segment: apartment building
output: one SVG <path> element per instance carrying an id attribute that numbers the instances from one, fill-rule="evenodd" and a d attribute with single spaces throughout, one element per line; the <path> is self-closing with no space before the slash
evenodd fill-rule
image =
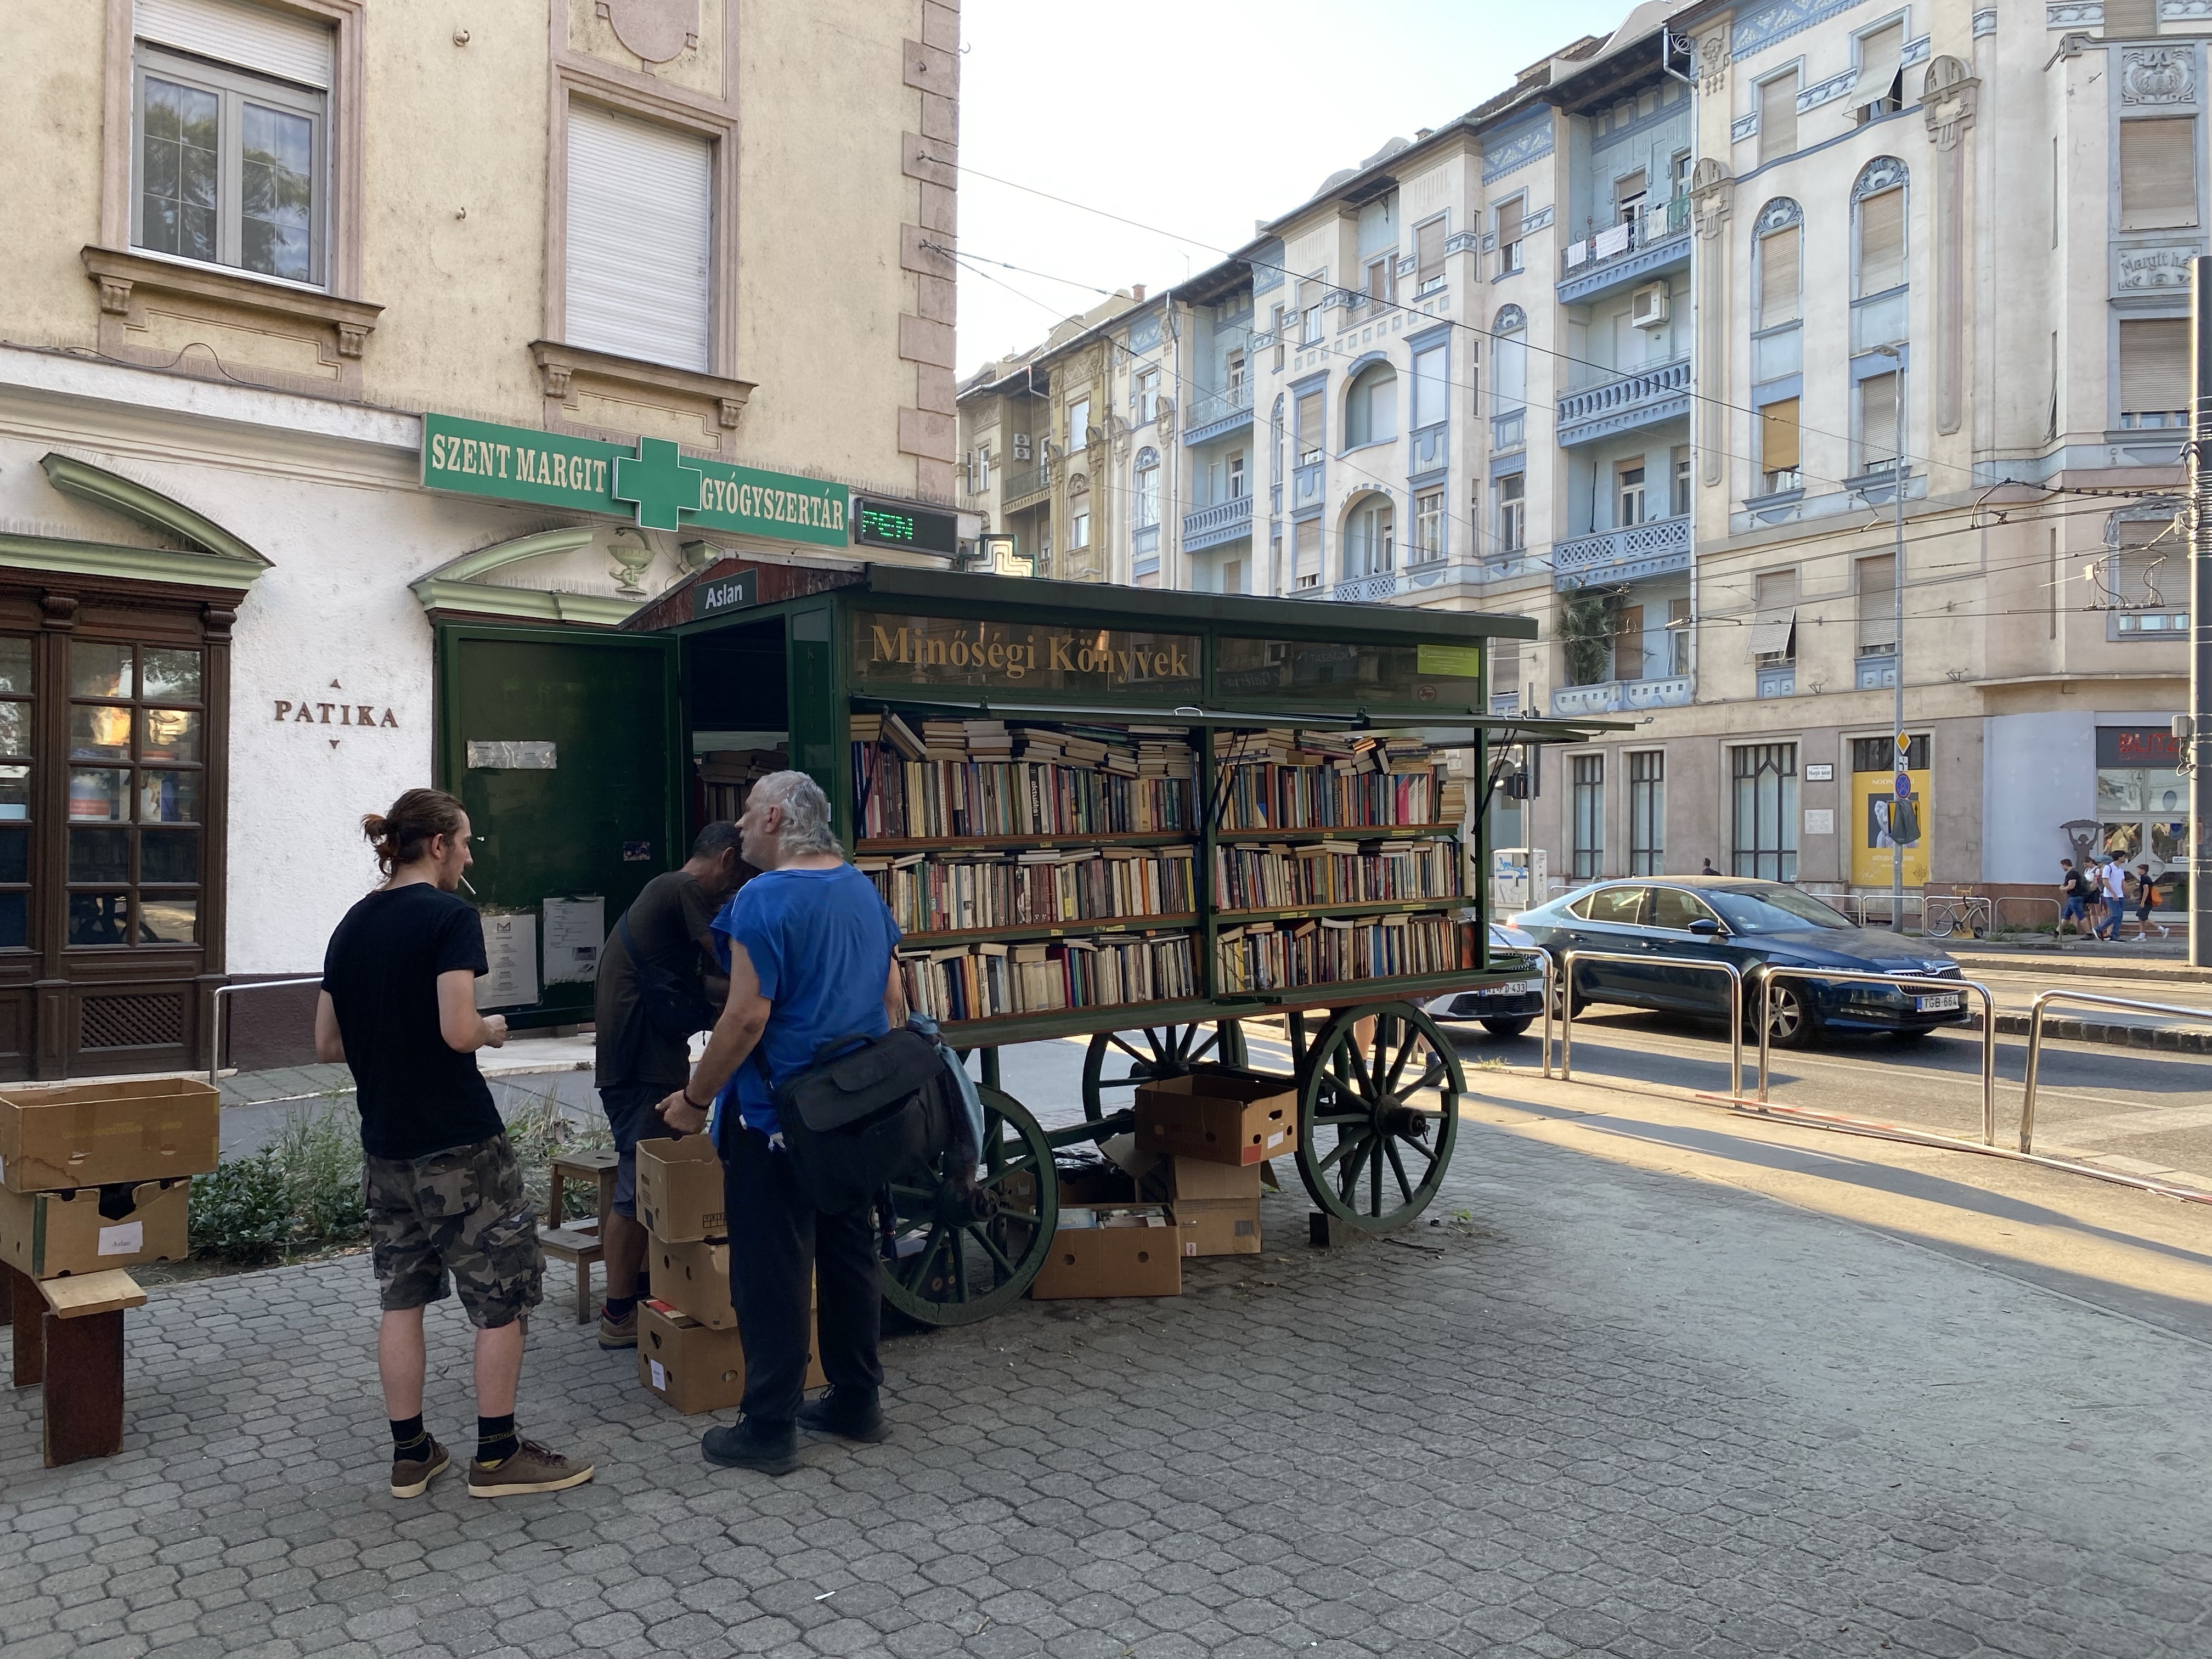
<path id="1" fill-rule="evenodd" d="M 951 340 L 959 15 L 941 0 L 897 0 L 828 15 L 793 0 L 494 0 L 457 9 L 384 0 L 58 0 L 11 10 L 3 58 L 19 112 L 0 189 L 13 228 L 0 258 L 0 1076 L 179 1066 L 204 1054 L 212 990 L 227 980 L 315 972 L 329 927 L 372 879 L 359 817 L 434 776 L 436 745 L 485 737 L 483 779 L 521 791 L 538 769 L 589 763 L 544 730 L 459 730 L 441 640 L 462 622 L 605 632 L 681 575 L 738 551 L 763 561 L 950 558 L 957 536 Z M 665 869 L 674 848 L 608 818 L 621 858 Z"/>

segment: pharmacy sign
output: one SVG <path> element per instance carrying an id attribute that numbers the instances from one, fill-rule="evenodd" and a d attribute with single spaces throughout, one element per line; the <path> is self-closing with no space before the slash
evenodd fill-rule
<path id="1" fill-rule="evenodd" d="M 687 456 L 672 441 L 641 436 L 633 447 L 426 412 L 423 420 L 422 483 L 428 488 L 619 517 L 645 528 L 666 531 L 717 530 L 779 540 L 842 547 L 848 545 L 849 492 L 841 484 Z"/>

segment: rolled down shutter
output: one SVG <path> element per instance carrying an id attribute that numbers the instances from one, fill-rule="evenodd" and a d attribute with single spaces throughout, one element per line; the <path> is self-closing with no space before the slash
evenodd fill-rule
<path id="1" fill-rule="evenodd" d="M 1498 246 L 1503 248 L 1522 240 L 1525 198 L 1517 197 L 1498 206 L 1497 212 L 1497 236 Z"/>
<path id="2" fill-rule="evenodd" d="M 1424 283 L 1443 273 L 1446 222 L 1443 218 L 1437 218 L 1419 227 L 1416 232 L 1417 280 Z"/>
<path id="3" fill-rule="evenodd" d="M 1904 261 L 1904 216 L 1905 191 L 1900 186 L 1869 197 L 1858 204 L 1860 220 L 1860 253 L 1858 294 L 1862 297 L 1883 292 L 1905 281 Z"/>
<path id="4" fill-rule="evenodd" d="M 1294 527 L 1295 574 L 1300 578 L 1318 578 L 1321 568 L 1321 523 L 1318 518 L 1298 521 Z"/>
<path id="5" fill-rule="evenodd" d="M 302 16 L 235 0 L 136 0 L 133 21 L 137 38 L 325 91 L 332 82 L 332 29 Z"/>
<path id="6" fill-rule="evenodd" d="M 1760 239 L 1758 247 L 1759 270 L 1758 326 L 1765 328 L 1789 323 L 1801 319 L 1801 227 L 1791 226 Z"/>
<path id="7" fill-rule="evenodd" d="M 2195 226 L 2198 220 L 2196 158 L 2196 121 L 2191 118 L 2124 120 L 2120 125 L 2121 229 Z"/>
<path id="8" fill-rule="evenodd" d="M 1761 83 L 1759 88 L 1759 156 L 1761 162 L 1793 153 L 1796 149 L 1796 111 L 1797 76 L 1787 75 Z"/>
<path id="9" fill-rule="evenodd" d="M 2191 361 L 2190 321 L 2186 319 L 2123 319 L 2119 324 L 2121 404 L 2124 412 L 2183 411 L 2189 408 Z"/>
<path id="10" fill-rule="evenodd" d="M 1488 687 L 1491 696 L 1518 695 L 1520 688 L 1521 641 L 1517 639 L 1496 639 L 1491 641 Z"/>
<path id="11" fill-rule="evenodd" d="M 1790 651 L 1797 589 L 1797 572 L 1791 570 L 1759 574 L 1755 579 L 1754 621 L 1749 632 L 1748 650 L 1751 657 L 1778 656 Z"/>
<path id="12" fill-rule="evenodd" d="M 1320 449 L 1322 442 L 1322 398 L 1319 392 L 1308 392 L 1299 396 L 1296 407 L 1296 438 L 1301 458 L 1305 452 Z"/>
<path id="13" fill-rule="evenodd" d="M 1856 565 L 1856 644 L 1860 654 L 1875 653 L 1893 647 L 1895 641 L 1895 554 L 1884 554 L 1858 559 Z"/>
<path id="14" fill-rule="evenodd" d="M 1763 405 L 1759 411 L 1760 435 L 1760 466 L 1769 472 L 1796 471 L 1801 465 L 1800 399 L 1793 398 Z"/>
<path id="15" fill-rule="evenodd" d="M 1860 38 L 1860 69 L 1850 95 L 1857 106 L 1886 97 L 1899 76 L 1903 43 L 1903 24 L 1893 23 Z"/>
<path id="16" fill-rule="evenodd" d="M 702 137 L 579 103 L 569 108 L 565 338 L 573 346 L 704 373 L 710 368 L 710 254 L 712 145 Z"/>

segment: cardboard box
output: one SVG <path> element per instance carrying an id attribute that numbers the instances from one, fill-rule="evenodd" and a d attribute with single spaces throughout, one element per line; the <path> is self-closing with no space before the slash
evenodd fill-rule
<path id="1" fill-rule="evenodd" d="M 1230 1164 L 1187 1156 L 1167 1159 L 1165 1168 L 1165 1192 L 1169 1200 L 1249 1200 L 1255 1205 L 1262 1189 L 1263 1163 Z"/>
<path id="2" fill-rule="evenodd" d="M 1134 1100 L 1138 1146 L 1184 1158 L 1233 1165 L 1253 1165 L 1296 1150 L 1297 1086 L 1288 1079 L 1225 1071 L 1196 1073 L 1139 1085 Z"/>
<path id="3" fill-rule="evenodd" d="M 1186 1233 L 1159 1210 L 1139 1212 L 1078 1206 L 1063 1209 L 1051 1250 L 1029 1289 L 1035 1299 L 1180 1296 L 1181 1260 Z"/>
<path id="4" fill-rule="evenodd" d="M 0 1189 L 0 1258 L 36 1280 L 88 1273 L 185 1257 L 189 1249 L 189 1177 L 179 1177 L 166 1182 L 147 1182 L 126 1189 L 116 1187 L 103 1214 L 103 1189 L 96 1187 L 27 1194 Z"/>
<path id="5" fill-rule="evenodd" d="M 723 1167 L 711 1139 L 702 1133 L 678 1139 L 661 1139 L 640 1141 L 636 1147 L 636 1218 L 654 1238 L 670 1242 L 691 1242 L 726 1238 Z"/>
<path id="6" fill-rule="evenodd" d="M 668 1242 L 655 1238 L 649 1242 L 647 1254 L 652 1299 L 668 1304 L 711 1330 L 734 1331 L 738 1323 L 731 1298 L 729 1247 L 726 1242 Z"/>
<path id="7" fill-rule="evenodd" d="M 1262 1247 L 1258 1197 L 1248 1199 L 1178 1200 L 1170 1211 L 1183 1232 L 1185 1255 L 1202 1257 L 1260 1254 Z"/>
<path id="8" fill-rule="evenodd" d="M 44 1087 L 14 1085 L 0 1097 L 0 1184 L 19 1194 L 172 1179 L 214 1171 L 219 1158 L 219 1093 L 207 1084 L 179 1078 Z"/>
<path id="9" fill-rule="evenodd" d="M 711 1329 L 667 1304 L 654 1300 L 639 1307 L 638 1372 L 641 1384 L 684 1414 L 736 1407 L 741 1403 L 745 1379 L 744 1352 L 738 1331 Z M 817 1352 L 811 1354 L 805 1386 L 811 1389 L 827 1385 Z"/>

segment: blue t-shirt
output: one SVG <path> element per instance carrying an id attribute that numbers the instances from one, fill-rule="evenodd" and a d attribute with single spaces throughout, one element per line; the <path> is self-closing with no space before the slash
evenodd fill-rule
<path id="1" fill-rule="evenodd" d="M 746 1126 L 771 1137 L 779 1127 L 771 1085 L 811 1066 L 819 1044 L 845 1035 L 879 1036 L 888 1030 L 883 998 L 900 929 L 872 883 L 851 865 L 828 869 L 786 868 L 758 874 L 739 889 L 711 924 L 726 970 L 732 941 L 743 945 L 772 1010 L 758 1046 L 716 1098 L 716 1123 L 734 1101 Z"/>

